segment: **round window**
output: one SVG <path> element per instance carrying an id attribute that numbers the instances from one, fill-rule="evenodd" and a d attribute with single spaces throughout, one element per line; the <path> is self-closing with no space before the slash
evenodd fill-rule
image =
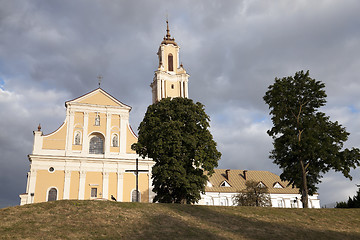
<path id="1" fill-rule="evenodd" d="M 54 172 L 54 168 L 52 167 L 50 167 L 49 170 L 49 172 L 52 172 L 50 173 Z"/>

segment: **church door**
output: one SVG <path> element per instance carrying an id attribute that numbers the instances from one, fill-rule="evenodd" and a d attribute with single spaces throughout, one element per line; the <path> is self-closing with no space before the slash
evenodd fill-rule
<path id="1" fill-rule="evenodd" d="M 57 192 L 56 188 L 51 188 L 48 193 L 48 201 L 53 201 L 57 200 Z"/>

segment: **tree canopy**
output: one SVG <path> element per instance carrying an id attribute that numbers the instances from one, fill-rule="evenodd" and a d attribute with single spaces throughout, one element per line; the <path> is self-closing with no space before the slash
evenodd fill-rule
<path id="1" fill-rule="evenodd" d="M 153 202 L 180 203 L 195 203 L 201 198 L 200 193 L 204 191 L 208 178 L 207 174 L 212 174 L 222 154 L 216 150 L 216 144 L 209 130 L 209 117 L 204 110 L 204 105 L 198 102 L 195 104 L 191 99 L 183 98 L 166 98 L 149 106 L 143 120 L 138 128 L 139 132 L 138 142 L 131 147 L 142 157 L 148 156 L 156 162 L 152 170 L 153 190 L 156 194 Z"/>
<path id="2" fill-rule="evenodd" d="M 271 200 L 269 192 L 267 187 L 259 182 L 257 182 L 253 180 L 249 180 L 245 182 L 246 187 L 247 188 L 237 194 L 233 199 L 235 204 L 239 206 L 252 206 L 267 207 L 271 207 Z"/>
<path id="3" fill-rule="evenodd" d="M 338 208 L 360 208 L 360 187 L 357 192 L 357 195 L 353 196 L 353 198 L 349 197 L 347 202 L 337 202 L 335 207 Z"/>
<path id="4" fill-rule="evenodd" d="M 325 84 L 309 77 L 309 71 L 305 72 L 301 71 L 295 73 L 294 77 L 275 78 L 275 83 L 270 86 L 264 97 L 264 101 L 269 105 L 270 113 L 273 126 L 267 133 L 273 138 L 274 149 L 270 152 L 270 157 L 275 164 L 279 165 L 283 172 L 280 176 L 282 180 L 287 180 L 294 186 L 299 187 L 302 198 L 303 207 L 308 207 L 308 195 L 314 194 L 317 189 L 316 184 L 321 183 L 322 174 L 327 172 L 331 169 L 342 172 L 344 176 L 351 179 L 350 172 L 350 168 L 355 168 L 359 163 L 360 152 L 358 148 L 347 149 L 343 149 L 344 142 L 348 139 L 349 133 L 337 122 L 333 122 L 322 112 L 317 110 L 326 104 Z"/>

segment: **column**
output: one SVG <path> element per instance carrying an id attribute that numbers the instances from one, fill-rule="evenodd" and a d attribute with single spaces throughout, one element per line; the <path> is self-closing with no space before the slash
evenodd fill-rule
<path id="1" fill-rule="evenodd" d="M 86 171 L 81 170 L 80 172 L 79 189 L 78 199 L 80 200 L 84 200 L 85 188 L 86 172 Z"/>
<path id="2" fill-rule="evenodd" d="M 83 156 L 88 154 L 89 143 L 88 142 L 88 126 L 89 118 L 89 114 L 88 112 L 84 112 L 84 125 L 82 137 L 82 150 L 81 155 L 83 155 Z"/>
<path id="3" fill-rule="evenodd" d="M 66 140 L 66 146 L 67 144 L 66 151 L 66 155 L 69 155 L 70 152 L 71 154 L 73 142 L 74 120 L 75 111 L 69 111 L 69 117 L 68 128 L 68 132 Z"/>
<path id="4" fill-rule="evenodd" d="M 71 175 L 71 171 L 67 170 L 65 170 L 64 184 L 64 188 L 63 199 L 69 199 L 70 189 Z"/>
<path id="5" fill-rule="evenodd" d="M 165 94 L 165 80 L 163 79 L 162 78 L 161 83 L 162 94 L 160 99 L 162 99 L 166 97 Z"/>
<path id="6" fill-rule="evenodd" d="M 156 101 L 160 101 L 161 99 L 161 81 L 158 75 L 157 77 L 157 84 L 156 86 L 157 90 L 156 88 L 157 92 Z M 160 74 L 159 72 L 158 74 Z"/>
<path id="7" fill-rule="evenodd" d="M 126 153 L 126 143 L 127 137 L 126 139 L 127 129 L 128 115 L 124 114 L 121 114 L 120 117 L 120 153 Z"/>
<path id="8" fill-rule="evenodd" d="M 103 197 L 104 199 L 108 199 L 108 195 L 109 181 L 109 173 L 107 172 L 103 172 Z"/>
<path id="9" fill-rule="evenodd" d="M 177 63 L 176 68 L 179 68 L 180 64 L 179 59 L 179 48 L 176 49 L 177 55 L 176 53 L 177 57 Z"/>
<path id="10" fill-rule="evenodd" d="M 183 90 L 184 90 L 183 87 L 183 81 L 181 78 L 180 85 L 180 97 L 184 97 Z"/>
<path id="11" fill-rule="evenodd" d="M 106 115 L 106 128 L 105 145 L 105 158 L 107 158 L 110 153 L 111 139 L 111 120 L 112 114 L 108 113 Z"/>
<path id="12" fill-rule="evenodd" d="M 153 192 L 152 179 L 152 168 L 149 164 L 148 169 L 148 174 L 149 190 L 149 202 L 152 203 L 153 201 L 154 196 L 155 198 L 155 193 Z"/>
<path id="13" fill-rule="evenodd" d="M 28 199 L 27 203 L 34 203 L 35 191 L 36 178 L 37 172 L 35 169 L 31 169 L 30 172 L 30 179 L 28 195 Z M 45 202 L 45 199 L 44 200 Z"/>
<path id="14" fill-rule="evenodd" d="M 185 81 L 185 98 L 188 98 L 188 81 Z"/>
<path id="15" fill-rule="evenodd" d="M 117 201 L 122 202 L 123 200 L 123 186 L 124 170 L 122 169 L 118 169 L 117 176 Z"/>

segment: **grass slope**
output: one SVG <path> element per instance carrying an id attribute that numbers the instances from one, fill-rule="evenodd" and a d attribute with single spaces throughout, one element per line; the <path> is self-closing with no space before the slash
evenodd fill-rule
<path id="1" fill-rule="evenodd" d="M 287 209 L 244 207 L 223 207 L 165 204 L 121 203 L 106 201 L 81 201 L 65 200 L 0 209 L 0 239 L 7 239 L 360 239 L 360 209 Z"/>

